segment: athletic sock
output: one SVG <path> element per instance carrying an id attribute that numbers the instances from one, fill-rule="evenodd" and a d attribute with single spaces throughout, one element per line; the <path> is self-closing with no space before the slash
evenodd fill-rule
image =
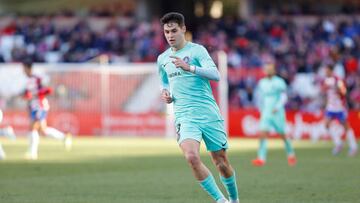
<path id="1" fill-rule="evenodd" d="M 65 134 L 62 132 L 56 129 L 51 127 L 47 127 L 45 133 L 47 134 L 45 135 L 56 139 L 63 140 L 65 139 Z"/>
<path id="2" fill-rule="evenodd" d="M 352 129 L 349 129 L 346 134 L 348 143 L 350 148 L 350 149 L 355 150 L 358 148 L 357 142 L 353 131 Z"/>
<path id="3" fill-rule="evenodd" d="M 0 160 L 3 159 L 7 158 L 6 157 L 5 151 L 4 151 L 2 146 L 0 143 Z"/>
<path id="4" fill-rule="evenodd" d="M 236 181 L 235 171 L 234 171 L 232 176 L 227 178 L 220 176 L 220 178 L 229 196 L 230 200 L 237 200 L 238 198 L 238 191 Z"/>
<path id="5" fill-rule="evenodd" d="M 289 139 L 285 139 L 284 141 L 285 147 L 286 152 L 288 156 L 296 155 L 295 154 L 295 153 L 293 149 L 292 145 Z"/>
<path id="6" fill-rule="evenodd" d="M 264 161 L 266 161 L 267 151 L 267 140 L 265 139 L 260 139 L 259 147 L 258 152 L 258 158 Z"/>
<path id="7" fill-rule="evenodd" d="M 338 147 L 342 145 L 341 134 L 339 137 L 338 134 L 330 132 L 331 131 L 328 131 L 330 136 L 331 136 L 333 142 L 336 148 L 337 147 Z"/>
<path id="8" fill-rule="evenodd" d="M 210 173 L 209 176 L 203 180 L 199 182 L 203 189 L 216 201 L 218 201 L 222 199 L 225 199 L 224 195 L 222 193 L 216 183 L 214 178 Z"/>
<path id="9" fill-rule="evenodd" d="M 30 132 L 29 139 L 29 154 L 32 156 L 36 157 L 38 153 L 39 137 L 38 131 L 34 130 Z"/>

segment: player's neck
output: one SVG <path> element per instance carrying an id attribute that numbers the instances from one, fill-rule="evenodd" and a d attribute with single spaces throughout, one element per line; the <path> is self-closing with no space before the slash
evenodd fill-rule
<path id="1" fill-rule="evenodd" d="M 267 76 L 268 79 L 271 79 L 276 75 L 274 74 L 270 75 Z"/>
<path id="2" fill-rule="evenodd" d="M 185 47 L 185 46 L 187 43 L 188 42 L 184 39 L 178 46 L 175 46 L 171 47 L 171 50 L 174 52 L 178 51 Z"/>

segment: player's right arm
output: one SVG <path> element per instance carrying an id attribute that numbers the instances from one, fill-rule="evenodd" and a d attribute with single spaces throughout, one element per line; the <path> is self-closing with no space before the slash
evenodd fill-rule
<path id="1" fill-rule="evenodd" d="M 28 90 L 27 89 L 23 91 L 22 95 L 24 99 L 29 100 L 32 98 L 32 93 Z"/>
<path id="2" fill-rule="evenodd" d="M 199 45 L 194 52 L 195 53 L 194 58 L 199 62 L 200 66 L 191 65 L 187 64 L 184 60 L 179 57 L 175 56 L 170 56 L 173 60 L 172 62 L 175 66 L 180 68 L 184 70 L 184 71 L 188 71 L 207 79 L 212 80 L 219 81 L 220 79 L 220 75 L 215 64 L 209 54 L 205 48 L 205 47 Z"/>
<path id="3" fill-rule="evenodd" d="M 172 103 L 173 100 L 171 95 L 169 91 L 167 89 L 163 89 L 162 92 L 161 97 L 163 101 L 169 104 Z"/>
<path id="4" fill-rule="evenodd" d="M 158 57 L 157 63 L 159 75 L 160 77 L 161 93 L 161 97 L 163 101 L 169 104 L 170 103 L 173 101 L 172 97 L 169 90 L 169 81 L 167 76 L 166 71 L 165 71 L 160 59 L 159 58 L 161 57 Z"/>
<path id="5" fill-rule="evenodd" d="M 261 111 L 263 109 L 264 103 L 263 95 L 261 87 L 261 79 L 258 83 L 258 85 L 257 85 L 255 90 L 256 104 L 257 108 Z"/>

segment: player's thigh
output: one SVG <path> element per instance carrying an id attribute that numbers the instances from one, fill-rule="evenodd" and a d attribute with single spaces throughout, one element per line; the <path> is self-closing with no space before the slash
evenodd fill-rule
<path id="1" fill-rule="evenodd" d="M 196 141 L 198 140 L 190 139 L 184 139 L 179 145 L 183 153 L 187 159 L 196 157 L 198 158 L 200 157 L 199 152 L 200 146 L 200 142 Z"/>
<path id="2" fill-rule="evenodd" d="M 228 163 L 228 159 L 226 150 L 222 149 L 217 151 L 212 151 L 210 152 L 212 159 L 215 164 L 215 165 L 220 162 L 223 163 Z"/>
<path id="3" fill-rule="evenodd" d="M 274 115 L 271 121 L 273 127 L 278 134 L 284 135 L 285 133 L 286 122 L 286 118 L 285 113 L 279 112 L 279 113 Z"/>
<path id="4" fill-rule="evenodd" d="M 337 118 L 342 125 L 347 126 L 348 124 L 347 117 L 347 113 L 343 111 L 344 112 L 339 112 L 337 116 Z"/>
<path id="5" fill-rule="evenodd" d="M 31 130 L 36 130 L 36 131 L 40 129 L 40 121 L 36 120 L 33 120 L 32 118 L 30 125 Z"/>
<path id="6" fill-rule="evenodd" d="M 224 126 L 224 121 L 213 121 L 215 122 L 203 123 L 201 124 L 201 128 L 203 135 L 202 137 L 205 143 L 207 150 L 212 152 L 214 151 L 218 151 L 224 149 L 225 151 L 228 147 L 227 137 Z"/>
<path id="7" fill-rule="evenodd" d="M 197 141 L 199 144 L 201 141 L 202 137 L 202 133 L 199 127 L 196 123 L 188 122 L 179 122 L 175 124 L 175 125 L 177 140 L 177 141 L 179 145 L 185 140 L 189 139 Z"/>
<path id="8" fill-rule="evenodd" d="M 35 109 L 30 111 L 30 116 L 31 120 L 36 121 L 41 121 L 46 120 L 47 116 L 47 111 L 46 111 L 42 109 Z"/>
<path id="9" fill-rule="evenodd" d="M 329 127 L 331 122 L 334 120 L 336 120 L 336 116 L 335 116 L 336 114 L 335 113 L 330 111 L 326 111 L 324 115 L 324 118 L 326 127 Z"/>
<path id="10" fill-rule="evenodd" d="M 328 128 L 329 128 L 330 124 L 332 120 L 330 117 L 326 116 L 324 118 L 325 127 Z"/>
<path id="11" fill-rule="evenodd" d="M 326 111 L 325 116 L 325 123 L 326 127 L 329 127 L 331 122 L 332 121 L 336 120 L 340 122 L 341 124 L 345 126 L 347 122 L 347 113 L 344 111 L 334 112 L 330 111 Z"/>
<path id="12" fill-rule="evenodd" d="M 47 111 L 40 109 L 34 109 L 30 111 L 30 115 L 31 125 L 32 130 L 42 130 L 43 127 L 44 129 L 44 123 L 46 127 L 46 123 Z"/>
<path id="13" fill-rule="evenodd" d="M 45 132 L 47 127 L 47 123 L 46 119 L 42 119 L 44 120 L 39 120 L 39 130 L 40 130 L 42 134 L 46 134 L 46 132 Z"/>
<path id="14" fill-rule="evenodd" d="M 260 119 L 260 123 L 259 128 L 260 132 L 269 132 L 271 130 L 272 126 L 272 120 L 271 122 L 272 118 L 269 116 L 265 115 L 261 115 Z"/>

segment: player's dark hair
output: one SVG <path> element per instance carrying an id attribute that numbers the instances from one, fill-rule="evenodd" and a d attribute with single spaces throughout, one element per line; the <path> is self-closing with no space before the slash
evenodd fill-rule
<path id="1" fill-rule="evenodd" d="M 177 23 L 180 27 L 185 25 L 185 20 L 184 16 L 180 13 L 176 12 L 171 12 L 166 14 L 160 19 L 160 21 L 162 26 L 163 26 L 168 23 L 172 22 L 173 23 Z"/>
<path id="2" fill-rule="evenodd" d="M 333 71 L 335 67 L 336 66 L 332 63 L 328 64 L 326 66 L 329 70 Z"/>
<path id="3" fill-rule="evenodd" d="M 33 64 L 32 60 L 26 59 L 22 61 L 22 65 L 27 68 L 31 69 Z"/>

